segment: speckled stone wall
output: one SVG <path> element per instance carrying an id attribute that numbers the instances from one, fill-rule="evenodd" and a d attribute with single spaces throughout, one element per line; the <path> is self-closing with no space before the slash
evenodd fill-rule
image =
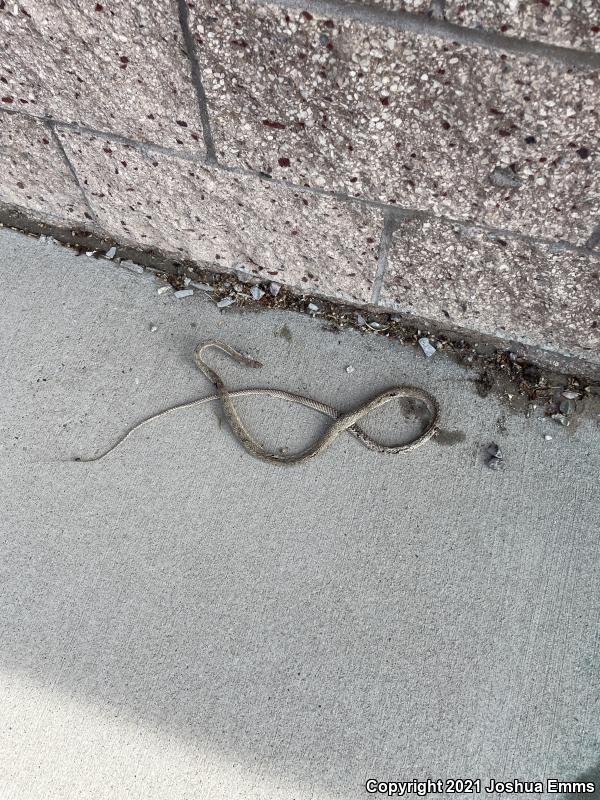
<path id="1" fill-rule="evenodd" d="M 310 299 L 318 295 L 425 319 L 436 325 L 518 340 L 600 363 L 600 2 L 596 0 L 297 0 L 146 0 L 142 3 L 131 0 L 0 0 L 0 204 L 40 222 L 86 230 L 109 240 L 221 270 L 249 267 L 262 281 L 278 280 Z"/>

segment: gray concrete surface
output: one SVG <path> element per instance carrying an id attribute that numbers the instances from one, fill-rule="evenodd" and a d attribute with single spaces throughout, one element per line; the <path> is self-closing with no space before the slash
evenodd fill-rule
<path id="1" fill-rule="evenodd" d="M 600 561 L 597 550 L 600 451 L 597 424 L 591 419 L 571 431 L 539 418 L 513 415 L 496 399 L 477 396 L 470 375 L 439 354 L 431 360 L 381 337 L 324 332 L 321 321 L 287 313 L 220 313 L 209 300 L 158 295 L 156 279 L 3 230 L 0 236 L 2 307 L 0 334 L 0 796 L 14 800 L 206 798 L 217 800 L 353 800 L 367 796 L 364 781 L 431 777 L 599 779 Z M 347 408 L 386 385 L 409 380 L 437 394 L 452 447 L 435 442 L 407 456 L 383 457 L 344 437 L 320 458 L 299 468 L 279 468 L 251 459 L 233 439 L 216 407 L 185 411 L 147 427 L 104 462 L 86 465 L 68 460 L 101 449 L 131 423 L 164 406 L 212 391 L 191 363 L 196 342 L 215 336 L 247 351 L 266 364 L 258 376 L 214 356 L 229 385 L 283 386 Z M 239 406 L 268 445 L 297 447 L 322 427 L 307 411 L 250 400 Z M 386 410 L 370 423 L 371 431 L 406 433 L 417 421 Z M 508 468 L 495 473 L 482 464 L 481 449 L 493 439 L 503 447 Z"/>

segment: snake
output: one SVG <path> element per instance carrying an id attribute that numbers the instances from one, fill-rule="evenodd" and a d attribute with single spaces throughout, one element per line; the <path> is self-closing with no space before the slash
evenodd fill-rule
<path id="1" fill-rule="evenodd" d="M 335 408 L 306 396 L 278 389 L 264 388 L 250 388 L 232 391 L 228 390 L 220 375 L 205 362 L 204 353 L 209 348 L 220 350 L 238 363 L 253 369 L 263 367 L 262 363 L 217 340 L 208 340 L 198 344 L 193 353 L 194 364 L 216 388 L 217 394 L 174 405 L 143 420 L 132 427 L 111 446 L 100 454 L 89 458 L 74 458 L 79 462 L 86 463 L 100 461 L 121 445 L 139 428 L 169 414 L 188 408 L 220 400 L 232 432 L 249 454 L 261 460 L 282 465 L 300 464 L 321 454 L 346 430 L 370 450 L 380 453 L 399 453 L 412 451 L 424 444 L 437 433 L 440 414 L 439 404 L 433 396 L 423 389 L 408 385 L 396 386 L 386 390 L 348 412 L 342 412 Z M 233 399 L 251 396 L 266 396 L 299 404 L 314 410 L 334 420 L 327 429 L 314 443 L 297 453 L 277 453 L 267 450 L 255 439 L 242 422 Z M 384 445 L 370 437 L 357 423 L 376 409 L 398 398 L 409 398 L 423 402 L 429 411 L 429 422 L 423 431 L 410 442 L 394 445 Z"/>

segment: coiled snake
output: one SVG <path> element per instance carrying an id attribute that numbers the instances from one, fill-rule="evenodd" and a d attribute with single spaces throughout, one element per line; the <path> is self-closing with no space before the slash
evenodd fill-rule
<path id="1" fill-rule="evenodd" d="M 348 431 L 369 449 L 381 453 L 398 453 L 411 451 L 422 445 L 434 436 L 438 429 L 439 407 L 437 400 L 423 389 L 406 385 L 392 387 L 351 411 L 343 413 L 332 407 L 308 397 L 275 389 L 251 388 L 234 391 L 229 391 L 220 377 L 204 360 L 204 351 L 209 348 L 216 348 L 227 354 L 237 362 L 251 368 L 261 368 L 261 363 L 244 355 L 226 344 L 215 340 L 199 343 L 194 352 L 194 360 L 198 368 L 216 386 L 217 394 L 173 406 L 150 417 L 135 425 L 113 445 L 98 456 L 86 459 L 78 458 L 74 460 L 87 463 L 101 460 L 120 445 L 142 426 L 170 413 L 194 406 L 220 400 L 232 431 L 247 451 L 257 458 L 271 463 L 284 464 L 299 464 L 320 454 L 344 431 Z M 327 430 L 310 446 L 296 454 L 277 454 L 264 449 L 246 429 L 237 412 L 233 399 L 248 396 L 266 396 L 282 399 L 308 407 L 334 420 Z M 395 399 L 404 397 L 419 400 L 425 404 L 430 414 L 430 420 L 424 431 L 416 438 L 408 443 L 390 446 L 383 445 L 368 436 L 358 425 L 358 421 L 374 410 Z"/>

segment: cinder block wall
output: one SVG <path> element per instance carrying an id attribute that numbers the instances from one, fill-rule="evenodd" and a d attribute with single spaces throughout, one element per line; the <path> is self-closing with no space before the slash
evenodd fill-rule
<path id="1" fill-rule="evenodd" d="M 280 0 L 274 4 L 244 0 L 0 0 L 0 203 L 42 222 L 88 230 L 117 242 L 224 270 L 242 267 L 300 291 L 419 316 L 443 325 L 508 337 L 600 361 L 600 0 Z"/>

